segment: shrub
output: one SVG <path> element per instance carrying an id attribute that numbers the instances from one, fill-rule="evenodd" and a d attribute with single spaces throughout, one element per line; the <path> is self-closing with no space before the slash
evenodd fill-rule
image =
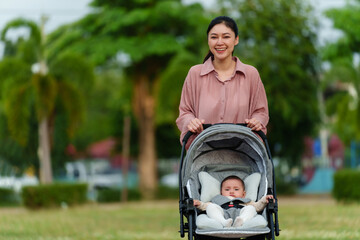
<path id="1" fill-rule="evenodd" d="M 121 190 L 119 189 L 98 189 L 97 192 L 97 201 L 100 202 L 104 203 L 109 202 L 117 202 L 121 201 Z M 163 186 L 159 186 L 156 193 L 156 199 L 178 199 L 179 197 L 179 192 L 178 188 L 174 188 Z M 136 201 L 141 200 L 141 195 L 139 189 L 128 189 L 128 201 Z"/>
<path id="2" fill-rule="evenodd" d="M 106 203 L 113 202 L 117 202 L 121 201 L 121 191 L 120 189 L 116 189 L 107 188 L 103 189 L 98 189 L 97 192 L 97 201 L 99 202 Z M 128 201 L 136 201 L 141 199 L 141 195 L 139 190 L 137 189 L 128 189 Z"/>
<path id="3" fill-rule="evenodd" d="M 164 186 L 159 186 L 159 187 L 157 191 L 156 198 L 159 199 L 179 199 L 179 188 L 176 188 Z"/>
<path id="4" fill-rule="evenodd" d="M 57 183 L 55 184 L 44 185 L 34 186 L 29 186 L 23 187 L 22 192 L 22 197 L 23 203 L 26 207 L 31 209 L 44 208 L 59 207 L 65 204 L 69 206 L 85 203 L 87 198 L 87 184 L 63 184 Z"/>
<path id="5" fill-rule="evenodd" d="M 297 192 L 297 184 L 293 182 L 289 181 L 290 182 L 285 181 L 284 178 L 280 177 L 276 177 L 276 183 L 275 181 L 276 186 L 276 190 L 278 195 L 287 195 L 287 196 L 291 195 L 295 195 Z"/>
<path id="6" fill-rule="evenodd" d="M 20 202 L 18 198 L 16 193 L 15 193 L 13 189 L 4 188 L 0 188 L 0 206 L 14 206 L 19 205 Z"/>
<path id="7" fill-rule="evenodd" d="M 345 169 L 343 170 L 337 171 L 334 175 L 334 184 L 332 193 L 334 197 L 337 201 L 344 202 L 360 202 L 360 171 L 356 170 Z"/>

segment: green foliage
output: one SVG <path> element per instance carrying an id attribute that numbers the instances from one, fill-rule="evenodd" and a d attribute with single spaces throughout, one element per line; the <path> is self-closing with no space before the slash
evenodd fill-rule
<path id="1" fill-rule="evenodd" d="M 74 88 L 79 90 L 82 94 L 86 96 L 86 95 L 91 89 L 94 84 L 94 69 L 92 65 L 81 55 L 74 53 L 62 53 L 55 58 L 49 65 L 49 70 L 55 79 L 61 82 L 71 82 L 74 86 Z"/>
<path id="2" fill-rule="evenodd" d="M 77 127 L 84 118 L 84 101 L 93 83 L 94 74 L 92 65 L 83 57 L 77 54 L 71 53 L 60 53 L 50 61 L 48 71 L 46 65 L 45 46 L 40 32 L 40 26 L 33 22 L 23 19 L 15 19 L 7 24 L 1 33 L 1 40 L 6 42 L 5 49 L 5 56 L 0 63 L 0 73 L 2 76 L 0 83 L 1 91 L 0 95 L 1 103 L 0 114 L 5 114 L 10 136 L 20 144 L 24 151 L 36 153 L 28 155 L 35 156 L 38 148 L 37 142 L 35 136 L 39 136 L 33 131 L 38 128 L 38 123 L 46 118 L 50 127 L 49 137 L 54 136 L 53 132 L 53 128 L 56 116 L 62 114 L 66 117 L 64 122 L 66 125 L 63 129 L 67 134 L 69 138 L 73 136 Z M 29 36 L 24 37 L 20 37 L 11 45 L 7 39 L 7 34 L 10 29 L 23 27 L 29 31 Z M 27 165 L 40 166 L 24 157 L 22 161 L 27 163 L 19 165 L 20 159 L 14 159 L 20 154 L 10 154 L 4 153 L 0 155 L 5 155 L 9 156 L 11 161 L 18 166 Z M 6 145 L 11 145 L 18 149 L 6 135 L 1 135 L 1 141 L 6 140 Z M 40 69 L 39 73 L 33 73 L 31 70 L 34 64 L 40 65 Z M 56 148 L 62 146 L 63 156 L 66 144 L 59 144 Z M 49 141 L 53 142 L 53 138 Z"/>
<path id="3" fill-rule="evenodd" d="M 6 47 L 10 47 L 13 51 L 8 51 L 5 47 L 5 56 L 11 56 L 16 55 L 16 56 L 29 64 L 34 63 L 39 58 L 43 55 L 43 51 L 42 44 L 38 44 L 42 41 L 41 31 L 37 24 L 33 21 L 28 20 L 23 18 L 17 18 L 7 23 L 1 33 L 1 40 L 7 43 Z M 10 29 L 16 29 L 18 28 L 24 28 L 29 30 L 29 39 L 25 40 L 24 38 L 19 38 L 19 40 L 14 44 L 15 46 L 10 45 L 6 35 Z"/>
<path id="4" fill-rule="evenodd" d="M 191 52 L 194 57 L 201 51 L 204 38 L 198 36 L 198 28 L 202 27 L 205 19 L 201 4 L 184 5 L 178 0 L 156 1 L 152 0 L 136 1 L 128 1 L 118 0 L 116 1 L 93 1 L 91 5 L 96 7 L 95 11 L 76 22 L 58 29 L 48 37 L 51 48 L 49 55 L 50 59 L 54 58 L 60 53 L 74 52 L 86 55 L 100 71 L 115 63 L 124 75 L 124 79 L 133 83 L 131 90 L 134 94 L 125 94 L 132 99 L 119 98 L 124 105 L 117 109 L 121 109 L 114 118 L 119 120 L 118 116 L 135 116 L 139 132 L 139 168 L 143 167 L 145 162 L 156 167 L 156 159 L 154 145 L 157 119 L 155 114 L 160 85 L 164 83 L 163 74 L 172 60 L 185 52 Z M 155 167 L 141 178 L 140 187 L 151 184 L 148 189 L 154 190 L 156 181 L 147 181 L 146 178 L 155 180 L 156 176 Z M 173 123 L 174 119 L 169 120 L 168 116 L 173 115 L 164 111 L 175 111 L 174 102 L 175 97 L 171 97 L 170 107 L 162 110 L 166 120 Z M 186 73 L 181 72 L 185 75 L 178 76 L 174 79 L 166 79 L 177 83 L 171 87 L 176 85 L 177 97 L 181 89 L 179 82 L 183 82 Z M 145 191 L 141 193 L 153 195 L 154 191 Z M 133 113 L 129 114 L 130 105 Z M 121 126 L 122 121 L 116 122 Z M 158 101 L 167 101 L 165 98 Z M 126 84 L 124 89 L 129 89 Z"/>
<path id="5" fill-rule="evenodd" d="M 77 205 L 85 203 L 87 200 L 87 184 L 65 184 L 57 183 L 55 184 L 47 185 L 31 186 L 27 186 L 22 188 L 22 198 L 24 206 L 30 209 L 48 208 L 59 207 L 65 204 L 69 206 Z"/>
<path id="6" fill-rule="evenodd" d="M 30 166 L 34 166 L 37 170 L 38 164 L 37 153 L 33 149 L 37 149 L 38 143 L 37 139 L 36 122 L 36 117 L 34 116 L 30 117 L 29 123 L 30 127 L 30 132 L 28 135 L 27 145 L 25 146 L 20 145 L 19 142 L 14 140 L 9 131 L 7 119 L 2 112 L 0 115 L 0 137 L 1 141 L 0 148 L 0 156 L 13 166 L 17 168 L 13 168 L 16 174 L 20 174 L 20 172 Z"/>
<path id="7" fill-rule="evenodd" d="M 105 203 L 112 202 L 120 202 L 121 200 L 121 195 L 122 191 L 119 189 L 98 189 L 97 192 L 97 202 Z M 159 186 L 156 193 L 156 199 L 159 200 L 179 199 L 179 192 L 178 188 L 174 188 L 163 186 Z M 128 201 L 137 201 L 141 200 L 141 195 L 139 189 L 128 189 Z"/>
<path id="8" fill-rule="evenodd" d="M 332 194 L 337 201 L 342 202 L 348 203 L 351 202 L 360 202 L 360 184 L 359 186 L 360 178 L 360 171 L 356 170 L 346 169 L 338 171 L 334 174 L 334 185 Z"/>
<path id="9" fill-rule="evenodd" d="M 331 130 L 337 134 L 345 144 L 349 145 L 352 140 L 360 140 L 360 86 L 360 65 L 353 56 L 360 53 L 359 47 L 360 41 L 360 27 L 353 21 L 359 21 L 360 1 L 350 1 L 345 7 L 327 10 L 325 15 L 332 20 L 336 29 L 340 30 L 343 34 L 336 42 L 328 43 L 322 50 L 323 59 L 329 63 L 330 67 L 323 75 L 323 87 L 326 97 L 327 113 L 331 120 L 332 128 Z"/>
<path id="10" fill-rule="evenodd" d="M 14 190 L 6 188 L 0 188 L 0 206 L 14 206 L 19 205 L 19 200 Z"/>
<path id="11" fill-rule="evenodd" d="M 31 81 L 31 85 L 25 85 L 29 87 L 33 86 L 35 107 L 38 120 L 41 121 L 45 116 L 49 116 L 52 112 L 54 108 L 55 102 L 55 98 L 57 94 L 57 86 L 55 80 L 51 76 L 38 73 L 33 75 Z M 18 96 L 14 96 L 14 98 L 18 98 L 25 94 L 21 91 Z M 28 100 L 26 101 L 19 102 L 19 104 L 23 103 L 32 102 Z"/>
<path id="12" fill-rule="evenodd" d="M 98 189 L 97 192 L 97 202 L 105 203 L 112 202 L 120 202 L 121 200 L 122 194 L 121 196 L 122 191 L 119 189 Z M 141 195 L 139 190 L 137 189 L 128 189 L 128 201 L 138 201 L 141 199 Z"/>
<path id="13" fill-rule="evenodd" d="M 162 200 L 177 199 L 175 200 L 179 199 L 179 190 L 180 189 L 171 187 L 163 186 L 159 186 L 157 190 L 156 197 L 158 199 Z"/>
<path id="14" fill-rule="evenodd" d="M 191 66 L 198 64 L 202 61 L 202 56 L 196 56 L 189 52 L 182 52 L 175 57 L 171 60 L 168 66 L 163 72 L 159 84 L 157 98 L 157 109 L 156 120 L 157 124 L 172 123 L 174 124 L 175 120 L 178 116 L 179 112 L 178 108 L 180 103 L 181 91 L 185 78 Z M 205 43 L 205 37 L 204 40 Z"/>
<path id="15" fill-rule="evenodd" d="M 358 14 L 360 10 L 360 1 L 349 1 L 345 6 L 341 8 L 331 9 L 326 11 L 326 16 L 331 19 L 335 28 L 343 32 L 343 36 L 335 43 L 329 45 L 334 47 L 339 50 L 343 50 L 345 49 L 348 50 L 343 52 L 341 51 L 336 51 L 338 57 L 347 56 L 344 54 L 352 55 L 352 52 L 360 52 L 359 48 L 360 40 L 360 29 L 359 24 L 357 24 L 360 20 L 360 15 Z M 334 57 L 337 55 L 333 55 Z"/>
<path id="16" fill-rule="evenodd" d="M 158 125 L 158 127 L 156 131 L 156 149 L 158 158 L 169 158 L 176 157 L 180 156 L 181 152 L 181 147 L 179 139 L 179 131 L 177 127 L 174 123 L 168 124 L 170 123 L 163 123 L 165 124 Z"/>
<path id="17" fill-rule="evenodd" d="M 333 66 L 324 74 L 323 81 L 323 90 L 329 94 L 327 94 L 326 105 L 327 115 L 332 118 L 331 130 L 337 134 L 345 144 L 349 145 L 353 139 L 360 140 L 360 125 L 358 124 L 360 121 L 360 100 L 358 96 L 360 96 L 360 64 L 358 67 L 354 67 L 352 63 L 347 59 L 338 59 L 333 61 Z"/>
<path id="18" fill-rule="evenodd" d="M 132 63 L 140 63 L 147 58 L 157 56 L 157 61 L 161 61 L 166 64 L 169 56 L 162 60 L 158 57 L 174 54 L 182 50 L 184 43 L 188 45 L 186 32 L 189 27 L 195 29 L 201 16 L 198 14 L 196 20 L 194 18 L 201 9 L 200 5 L 185 6 L 179 0 L 171 0 L 167 1 L 151 1 L 147 4 L 137 1 L 130 4 L 126 1 L 96 2 L 95 0 L 92 5 L 97 7 L 97 12 L 88 15 L 74 24 L 68 25 L 60 28 L 49 36 L 49 44 L 53 47 L 49 53 L 50 59 L 60 52 L 80 52 L 88 55 L 96 65 L 102 65 L 115 57 L 120 52 L 126 53 L 130 58 Z"/>
<path id="19" fill-rule="evenodd" d="M 297 192 L 298 188 L 296 183 L 292 182 L 288 182 L 284 181 L 284 177 L 276 177 L 276 190 L 278 195 L 284 196 L 295 195 Z"/>
<path id="20" fill-rule="evenodd" d="M 300 158 L 303 148 L 303 137 L 313 134 L 319 119 L 317 104 L 317 78 L 319 61 L 315 47 L 316 35 L 314 31 L 316 22 L 312 17 L 312 9 L 306 2 L 299 0 L 281 0 L 277 1 L 267 0 L 243 0 L 239 1 L 227 0 L 220 1 L 223 14 L 234 15 L 239 29 L 239 43 L 235 52 L 244 63 L 248 63 L 256 67 L 259 71 L 267 93 L 270 118 L 268 127 L 269 139 L 281 147 L 276 149 L 272 146 L 274 154 L 287 159 L 292 164 L 296 164 Z"/>

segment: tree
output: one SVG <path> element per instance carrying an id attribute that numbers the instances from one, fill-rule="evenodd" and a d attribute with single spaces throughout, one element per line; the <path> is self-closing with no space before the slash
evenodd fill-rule
<path id="1" fill-rule="evenodd" d="M 68 115 L 67 119 L 68 133 L 70 136 L 74 132 L 76 125 L 81 120 L 83 111 L 83 93 L 80 89 L 81 86 L 86 92 L 86 87 L 91 83 L 93 76 L 92 67 L 82 58 L 73 54 L 62 54 L 54 58 L 52 62 L 47 63 L 45 44 L 45 37 L 43 30 L 45 18 L 39 27 L 35 22 L 23 19 L 16 19 L 8 23 L 3 30 L 1 34 L 1 40 L 7 43 L 8 48 L 5 48 L 5 57 L 0 63 L 0 72 L 2 76 L 2 101 L 4 105 L 4 112 L 7 117 L 9 130 L 14 139 L 24 146 L 28 144 L 30 126 L 29 123 L 31 116 L 35 115 L 38 123 L 38 155 L 40 163 L 40 179 L 42 183 L 52 183 L 51 146 L 54 122 L 57 111 L 62 108 Z M 9 30 L 22 27 L 29 30 L 29 36 L 27 39 L 23 38 L 19 38 L 16 44 L 10 44 L 6 37 Z M 38 71 L 32 71 L 38 66 Z"/>
<path id="2" fill-rule="evenodd" d="M 75 23 L 61 28 L 52 34 L 50 41 L 54 51 L 50 55 L 55 57 L 58 51 L 76 51 L 88 55 L 96 65 L 103 66 L 118 59 L 125 71 L 126 79 L 134 82 L 132 108 L 136 117 L 139 130 L 139 162 L 140 188 L 145 198 L 153 198 L 157 185 L 157 160 L 155 148 L 156 110 L 159 85 L 164 71 L 172 60 L 184 51 L 192 51 L 194 55 L 199 52 L 202 39 L 197 39 L 198 28 L 204 21 L 203 10 L 199 4 L 185 6 L 178 0 L 157 1 L 153 0 L 138 0 L 132 1 L 122 0 L 112 1 L 108 0 L 104 1 L 95 0 L 90 4 L 97 10 Z"/>
<path id="3" fill-rule="evenodd" d="M 342 141 L 348 145 L 354 140 L 360 140 L 360 128 L 359 124 L 360 120 L 360 65 L 354 66 L 353 62 L 348 59 L 340 59 L 332 61 L 333 65 L 323 76 L 323 85 L 324 91 L 327 96 L 326 101 L 327 116 L 329 116 L 332 121 L 330 122 L 333 131 L 339 136 Z"/>
<path id="4" fill-rule="evenodd" d="M 303 149 L 303 138 L 308 135 L 312 135 L 316 129 L 319 118 L 317 106 L 317 80 L 319 63 L 315 46 L 316 36 L 314 28 L 315 20 L 311 18 L 311 8 L 304 1 L 296 0 L 280 0 L 276 1 L 268 0 L 219 0 L 219 9 L 222 9 L 222 14 L 228 14 L 236 19 L 239 29 L 239 44 L 236 49 L 236 53 L 242 61 L 255 66 L 259 71 L 267 93 L 269 107 L 270 121 L 268 127 L 268 132 L 272 145 L 272 150 L 277 156 L 287 158 L 291 165 L 298 163 Z"/>
<path id="5" fill-rule="evenodd" d="M 323 59 L 329 63 L 330 68 L 324 72 L 323 79 L 323 87 L 326 94 L 327 113 L 332 120 L 332 129 L 348 146 L 352 140 L 360 141 L 360 128 L 359 124 L 360 120 L 360 65 L 356 58 L 360 52 L 360 27 L 356 23 L 360 21 L 359 13 L 360 11 L 360 1 L 351 1 L 345 7 L 337 9 L 330 9 L 325 13 L 333 22 L 336 29 L 340 30 L 343 34 L 337 41 L 328 43 L 325 46 L 322 50 Z"/>

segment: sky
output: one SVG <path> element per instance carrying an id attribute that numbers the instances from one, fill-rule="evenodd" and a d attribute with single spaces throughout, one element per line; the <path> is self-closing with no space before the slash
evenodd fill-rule
<path id="1" fill-rule="evenodd" d="M 32 20 L 39 23 L 42 15 L 48 16 L 49 18 L 45 26 L 45 32 L 50 32 L 56 29 L 58 26 L 75 21 L 79 19 L 91 11 L 91 9 L 88 5 L 92 0 L 0 0 L 0 30 L 2 30 L 8 21 L 20 17 Z M 320 44 L 321 44 L 327 41 L 331 41 L 341 35 L 340 33 L 332 29 L 332 25 L 331 21 L 323 17 L 322 16 L 320 23 L 322 27 L 319 33 Z M 319 17 L 321 17 L 321 12 L 328 8 L 340 7 L 344 5 L 346 0 L 308 0 L 314 4 L 316 10 Z M 210 8 L 214 5 L 215 0 L 183 0 L 184 3 L 198 2 L 202 2 L 205 7 Z M 0 57 L 2 56 L 3 50 L 3 44 L 0 42 Z"/>

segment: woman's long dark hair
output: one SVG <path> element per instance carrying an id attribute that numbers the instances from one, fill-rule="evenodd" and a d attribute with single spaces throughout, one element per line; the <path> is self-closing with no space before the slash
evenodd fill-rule
<path id="1" fill-rule="evenodd" d="M 235 34 L 235 37 L 239 36 L 238 35 L 238 28 L 236 23 L 232 18 L 225 16 L 219 16 L 215 18 L 210 22 L 210 23 L 207 30 L 207 37 L 210 31 L 215 25 L 223 23 L 229 28 L 232 29 Z M 209 51 L 205 58 L 204 59 L 203 63 L 211 57 L 213 60 L 214 56 L 210 50 Z"/>

